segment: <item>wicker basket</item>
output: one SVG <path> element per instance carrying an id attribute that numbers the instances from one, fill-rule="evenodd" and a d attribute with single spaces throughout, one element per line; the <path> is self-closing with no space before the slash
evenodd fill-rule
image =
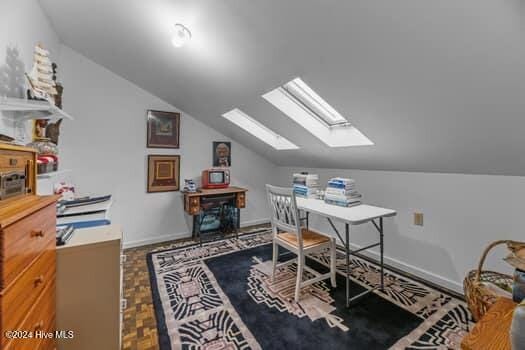
<path id="1" fill-rule="evenodd" d="M 513 280 L 512 276 L 492 271 L 483 271 L 482 269 L 487 255 L 491 249 L 500 244 L 515 245 L 525 245 L 525 243 L 507 240 L 500 240 L 492 243 L 485 249 L 479 263 L 477 270 L 470 271 L 464 281 L 464 290 L 466 299 L 474 320 L 478 321 L 495 302 L 500 295 L 496 294 L 493 289 L 487 288 L 488 283 L 492 284 L 502 289 L 511 292 Z"/>

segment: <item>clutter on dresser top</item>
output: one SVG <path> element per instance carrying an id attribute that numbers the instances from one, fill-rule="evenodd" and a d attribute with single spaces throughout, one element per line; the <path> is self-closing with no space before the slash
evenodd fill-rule
<path id="1" fill-rule="evenodd" d="M 0 200 L 31 194 L 36 194 L 36 151 L 31 148 L 4 143 L 0 143 Z"/>

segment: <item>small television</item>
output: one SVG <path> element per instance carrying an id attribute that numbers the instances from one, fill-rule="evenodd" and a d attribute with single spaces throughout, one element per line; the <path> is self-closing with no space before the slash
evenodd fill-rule
<path id="1" fill-rule="evenodd" d="M 212 169 L 207 169 L 202 172 L 202 188 L 206 189 L 227 188 L 230 184 L 230 173 L 228 169 L 220 168 L 210 168 Z"/>

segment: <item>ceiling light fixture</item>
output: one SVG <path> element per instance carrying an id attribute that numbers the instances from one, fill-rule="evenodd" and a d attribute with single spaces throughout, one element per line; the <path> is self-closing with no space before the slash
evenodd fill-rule
<path id="1" fill-rule="evenodd" d="M 172 42 L 173 46 L 179 48 L 187 44 L 191 39 L 192 35 L 189 29 L 185 26 L 182 24 L 178 23 L 176 24 L 175 25 L 175 32 L 172 38 Z"/>
<path id="2" fill-rule="evenodd" d="M 278 150 L 287 150 L 298 149 L 299 147 L 283 137 L 268 128 L 238 109 L 236 108 L 222 115 L 222 116 L 254 136 Z"/>

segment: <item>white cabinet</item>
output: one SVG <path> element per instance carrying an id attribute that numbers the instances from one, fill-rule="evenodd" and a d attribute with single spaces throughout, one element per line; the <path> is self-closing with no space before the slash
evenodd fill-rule
<path id="1" fill-rule="evenodd" d="M 57 262 L 56 293 L 57 299 L 56 322 L 57 330 L 74 331 L 74 337 L 70 339 L 58 339 L 57 344 L 59 350 L 91 350 L 95 349 L 106 350 L 120 349 L 122 316 L 121 312 L 122 296 L 122 232 L 120 227 L 116 225 L 109 225 L 87 229 L 77 229 L 66 245 L 57 247 Z"/>

